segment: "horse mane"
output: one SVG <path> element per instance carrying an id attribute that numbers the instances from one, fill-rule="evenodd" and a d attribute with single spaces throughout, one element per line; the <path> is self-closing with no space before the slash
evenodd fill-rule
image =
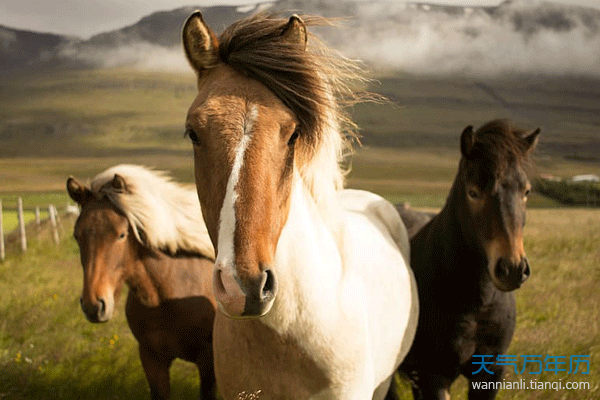
<path id="1" fill-rule="evenodd" d="M 500 175 L 512 165 L 516 164 L 525 167 L 530 167 L 530 153 L 527 142 L 524 138 L 526 131 L 514 127 L 511 121 L 506 119 L 497 119 L 489 122 L 480 127 L 475 133 L 475 140 L 471 156 L 473 158 L 482 158 L 487 160 L 495 165 Z"/>
<path id="2" fill-rule="evenodd" d="M 133 229 L 136 239 L 145 246 L 156 249 L 165 250 L 174 255 L 179 251 L 195 253 L 211 259 L 215 258 L 213 246 L 203 219 L 199 202 L 195 189 L 187 188 L 173 181 L 165 172 L 152 170 L 142 166 L 121 164 L 110 168 L 94 177 L 90 185 L 92 192 L 107 199 L 121 212 L 125 215 Z M 125 190 L 115 189 L 111 184 L 115 174 L 121 176 L 127 185 Z"/>
<path id="3" fill-rule="evenodd" d="M 322 205 L 344 186 L 344 177 L 348 171 L 341 166 L 350 151 L 355 126 L 344 111 L 343 106 L 364 99 L 350 88 L 352 84 L 366 81 L 357 63 L 345 58 L 335 51 L 326 47 L 317 37 L 310 35 L 306 49 L 294 41 L 281 39 L 283 29 L 288 20 L 273 14 L 259 13 L 233 23 L 219 36 L 219 55 L 222 61 L 242 73 L 258 81 L 268 88 L 297 116 L 299 137 L 296 147 L 298 168 L 306 186 L 318 205 Z M 331 22 L 323 18 L 311 16 L 300 16 L 306 26 L 325 25 Z"/>

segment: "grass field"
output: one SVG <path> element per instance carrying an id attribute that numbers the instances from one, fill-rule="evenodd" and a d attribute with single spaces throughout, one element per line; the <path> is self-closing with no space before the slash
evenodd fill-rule
<path id="1" fill-rule="evenodd" d="M 118 163 L 135 163 L 167 170 L 179 181 L 193 182 L 191 147 L 183 135 L 184 116 L 196 92 L 193 74 L 182 75 L 119 70 L 58 72 L 0 80 L 0 195 L 5 211 L 5 231 L 16 225 L 13 210 L 20 195 L 27 211 L 53 204 L 60 209 L 69 201 L 65 191 L 65 181 L 70 174 L 85 182 L 99 172 Z M 361 128 L 363 146 L 356 149 L 347 186 L 375 191 L 393 202 L 408 202 L 414 207 L 441 208 L 458 167 L 460 131 L 468 124 L 478 126 L 492 118 L 510 117 L 526 128 L 543 127 L 541 142 L 535 157 L 535 174 L 545 173 L 565 177 L 587 173 L 600 174 L 600 114 L 600 88 L 597 83 L 563 79 L 520 78 L 507 82 L 481 82 L 462 79 L 426 79 L 389 74 L 372 88 L 390 97 L 390 104 L 356 106 L 351 112 Z M 23 255 L 10 246 L 5 262 L 0 265 L 0 399 L 147 399 L 149 395 L 133 338 L 126 325 L 121 299 L 114 321 L 96 326 L 86 321 L 78 305 L 82 277 L 77 248 L 71 236 L 72 220 L 62 219 L 61 244 L 57 248 L 44 236 L 30 235 L 29 251 Z M 600 399 L 600 268 L 600 210 L 565 208 L 535 193 L 530 197 L 525 246 L 533 269 L 532 277 L 517 293 L 519 315 L 516 335 L 508 354 L 591 355 L 591 371 L 589 375 L 543 373 L 538 379 L 552 382 L 578 380 L 590 382 L 591 388 L 579 391 L 501 391 L 499 399 Z M 190 364 L 176 362 L 173 371 L 173 398 L 197 398 L 198 376 Z M 465 381 L 456 384 L 453 393 L 465 392 Z M 523 376 L 509 374 L 507 379 L 516 380 Z"/>
<path id="2" fill-rule="evenodd" d="M 67 177 L 73 175 L 85 179 L 116 163 L 139 163 L 169 170 L 180 180 L 192 181 L 190 143 L 183 136 L 185 114 L 196 93 L 194 74 L 155 73 L 124 70 L 80 71 L 59 71 L 31 76 L 15 76 L 0 83 L 0 193 L 62 191 Z M 478 126 L 493 118 L 512 118 L 523 128 L 543 127 L 536 159 L 539 171 L 566 177 L 586 173 L 600 174 L 600 118 L 597 112 L 600 107 L 600 84 L 573 79 L 520 78 L 513 81 L 472 81 L 461 78 L 428 79 L 396 75 L 379 78 L 370 89 L 389 96 L 389 104 L 358 104 L 351 112 L 359 126 L 364 148 L 358 149 L 350 181 L 362 186 L 361 179 L 387 179 L 395 181 L 450 180 L 456 168 L 460 132 L 469 124 Z"/>
<path id="3" fill-rule="evenodd" d="M 18 213 L 15 211 L 3 211 L 3 228 L 5 232 L 10 232 L 17 228 L 19 223 L 18 218 Z M 35 220 L 35 211 L 24 211 L 24 221 L 26 224 L 34 220 Z M 48 218 L 48 212 L 40 212 L 40 219 Z"/>
<path id="4" fill-rule="evenodd" d="M 72 221 L 63 217 L 63 237 L 59 248 L 44 240 L 31 246 L 28 253 L 21 255 L 13 250 L 6 261 L 0 264 L 0 393 L 0 399 L 107 399 L 148 399 L 148 390 L 137 354 L 136 343 L 129 331 L 124 316 L 124 295 L 116 307 L 118 311 L 112 321 L 100 325 L 88 323 L 78 305 L 82 276 L 77 247 L 69 232 Z M 532 277 L 517 293 L 518 319 L 517 330 L 508 354 L 518 355 L 533 354 L 558 356 L 591 355 L 590 375 L 545 372 L 534 377 L 540 381 L 559 382 L 581 381 L 590 383 L 590 389 L 574 391 L 536 390 L 502 390 L 499 399 L 597 399 L 600 394 L 600 325 L 600 247 L 600 214 L 593 209 L 535 209 L 529 211 L 525 245 L 532 267 Z M 172 373 L 174 398 L 196 398 L 198 379 L 193 365 L 180 361 L 175 363 Z M 458 381 L 452 393 L 460 393 L 466 391 L 466 382 Z M 507 380 L 515 381 L 530 377 L 527 372 L 523 375 L 508 374 Z"/>

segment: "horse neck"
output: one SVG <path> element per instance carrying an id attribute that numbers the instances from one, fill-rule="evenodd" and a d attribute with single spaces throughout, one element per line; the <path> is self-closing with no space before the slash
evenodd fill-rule
<path id="1" fill-rule="evenodd" d="M 193 290 L 198 278 L 197 262 L 203 258 L 194 256 L 184 257 L 173 257 L 159 250 L 152 250 L 144 248 L 139 252 L 139 257 L 134 261 L 132 271 L 126 282 L 139 300 L 144 304 L 150 306 L 157 306 L 166 300 L 184 297 L 194 294 L 198 289 Z"/>
<path id="2" fill-rule="evenodd" d="M 279 287 L 278 294 L 272 309 L 262 320 L 280 333 L 294 329 L 293 324 L 303 324 L 303 315 L 315 312 L 320 308 L 319 304 L 333 304 L 333 299 L 323 299 L 328 295 L 335 296 L 336 288 L 333 283 L 339 281 L 342 273 L 342 260 L 334 221 L 338 219 L 332 216 L 326 219 L 322 218 L 322 212 L 302 182 L 299 176 L 295 174 L 288 217 L 279 239 L 275 256 Z"/>
<path id="3" fill-rule="evenodd" d="M 456 273 L 455 269 L 462 265 L 475 266 L 481 266 L 482 270 L 486 268 L 487 262 L 484 250 L 479 244 L 466 219 L 466 210 L 468 206 L 464 195 L 465 187 L 461 177 L 461 171 L 459 170 L 444 206 L 440 212 L 429 225 L 427 234 L 442 240 L 431 240 L 432 246 L 436 249 L 429 254 L 442 260 L 435 265 L 446 267 L 448 273 Z"/>

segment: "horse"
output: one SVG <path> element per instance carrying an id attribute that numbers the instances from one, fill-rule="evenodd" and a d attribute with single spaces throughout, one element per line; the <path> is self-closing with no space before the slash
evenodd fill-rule
<path id="1" fill-rule="evenodd" d="M 434 212 L 420 211 L 411 208 L 408 203 L 400 203 L 395 206 L 407 230 L 408 235 L 410 239 L 438 213 Z"/>
<path id="2" fill-rule="evenodd" d="M 443 209 L 411 238 L 411 265 L 416 277 L 421 307 L 416 337 L 408 355 L 399 368 L 399 372 L 412 380 L 414 399 L 449 399 L 450 386 L 461 373 L 470 383 L 480 381 L 497 382 L 501 380 L 504 369 L 502 363 L 485 366 L 494 375 L 477 371 L 481 365 L 481 355 L 498 356 L 506 353 L 514 333 L 516 313 L 514 291 L 526 281 L 531 272 L 524 250 L 523 241 L 527 197 L 531 187 L 527 174 L 531 154 L 538 140 L 540 129 L 529 131 L 518 129 L 508 120 L 493 120 L 474 131 L 472 126 L 465 127 L 460 140 L 461 158 L 455 179 Z M 477 389 L 470 384 L 468 395 L 469 400 L 495 398 L 498 389 Z"/>
<path id="3" fill-rule="evenodd" d="M 213 287 L 218 306 L 214 334 L 215 371 L 218 385 L 225 399 L 230 400 L 242 393 L 260 393 L 260 399 L 384 399 L 394 371 L 408 352 L 416 327 L 418 304 L 414 278 L 407 264 L 409 245 L 406 231 L 393 205 L 371 192 L 343 189 L 344 161 L 351 140 L 349 119 L 342 109 L 343 102 L 358 99 L 347 84 L 362 74 L 356 64 L 342 57 L 308 33 L 308 28 L 323 20 L 312 16 L 282 18 L 273 14 L 260 13 L 233 23 L 217 38 L 198 10 L 185 21 L 182 31 L 184 52 L 197 77 L 197 95 L 186 114 L 186 136 L 191 140 L 194 154 L 194 171 L 202 213 L 217 255 L 213 271 Z"/>
<path id="4" fill-rule="evenodd" d="M 133 165 L 118 165 L 98 174 L 88 187 L 69 176 L 66 187 L 69 195 L 82 209 L 74 227 L 74 236 L 79 246 L 84 275 L 81 307 L 88 320 L 95 323 L 109 321 L 113 314 L 116 300 L 123 282 L 129 287 L 125 310 L 128 324 L 139 345 L 139 354 L 153 400 L 170 398 L 169 368 L 174 359 L 179 358 L 196 364 L 200 375 L 202 400 L 214 399 L 215 383 L 212 348 L 213 328 L 216 305 L 212 290 L 212 268 L 214 260 L 214 251 L 202 219 L 198 215 L 200 210 L 195 189 L 186 188 L 172 181 L 164 173 Z"/>

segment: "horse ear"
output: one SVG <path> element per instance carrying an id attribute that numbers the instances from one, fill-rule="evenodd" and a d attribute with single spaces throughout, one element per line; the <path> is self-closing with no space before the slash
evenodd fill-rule
<path id="1" fill-rule="evenodd" d="M 304 22 L 298 15 L 294 14 L 290 18 L 288 22 L 284 27 L 281 36 L 286 40 L 296 43 L 304 48 L 305 50 L 307 42 L 307 30 L 306 26 Z"/>
<path id="2" fill-rule="evenodd" d="M 90 197 L 91 191 L 83 185 L 72 176 L 67 179 L 66 187 L 70 197 L 78 204 L 82 207 Z"/>
<path id="3" fill-rule="evenodd" d="M 191 65 L 199 74 L 213 67 L 217 64 L 219 58 L 218 53 L 218 40 L 212 30 L 208 27 L 204 21 L 200 11 L 195 11 L 184 23 L 182 34 L 183 44 L 186 56 Z"/>
<path id="4" fill-rule="evenodd" d="M 461 135 L 461 152 L 464 157 L 468 159 L 470 155 L 474 145 L 475 141 L 475 134 L 473 130 L 473 126 L 469 125 L 463 131 Z"/>
<path id="5" fill-rule="evenodd" d="M 111 183 L 112 188 L 116 190 L 117 192 L 126 193 L 128 192 L 128 188 L 124 178 L 119 175 L 120 174 L 115 174 Z"/>
<path id="6" fill-rule="evenodd" d="M 535 148 L 537 144 L 539 139 L 538 136 L 540 134 L 541 130 L 542 129 L 538 128 L 534 130 L 525 134 L 523 137 L 525 141 L 527 146 L 526 151 L 531 151 Z"/>

